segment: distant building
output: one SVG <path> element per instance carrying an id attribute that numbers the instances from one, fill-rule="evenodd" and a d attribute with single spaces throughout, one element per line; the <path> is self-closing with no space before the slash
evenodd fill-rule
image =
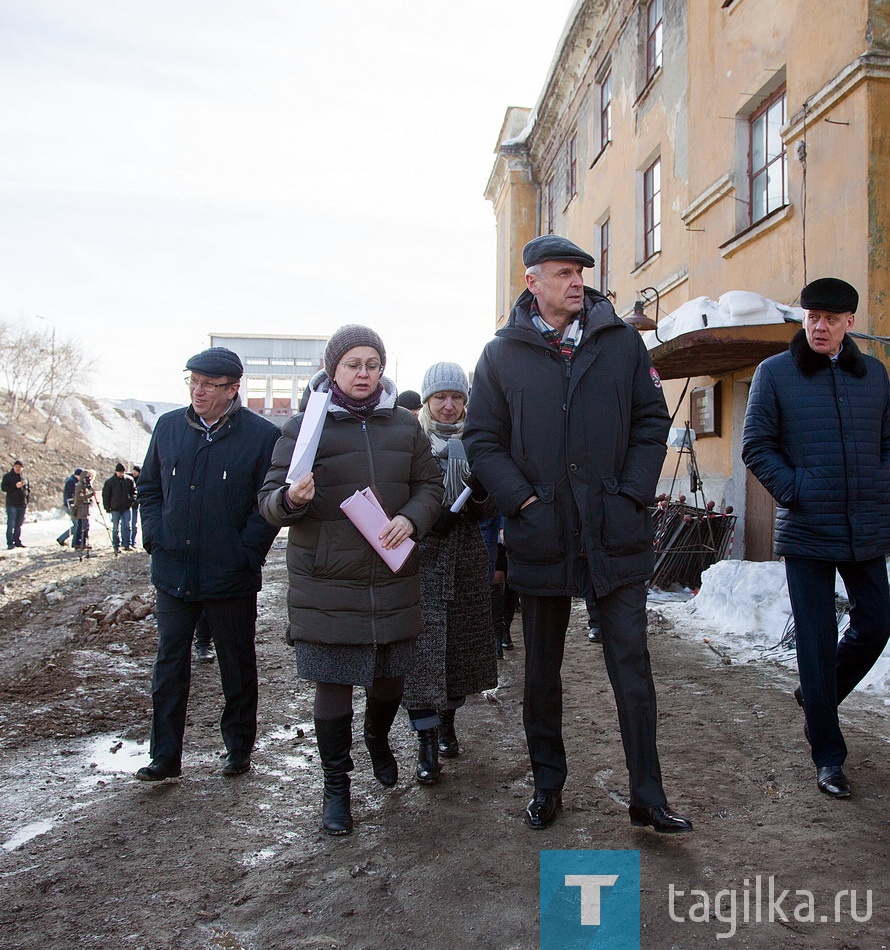
<path id="1" fill-rule="evenodd" d="M 302 394 L 311 377 L 323 366 L 323 352 L 329 337 L 309 335 L 231 334 L 210 333 L 211 346 L 224 346 L 236 352 L 244 365 L 245 372 L 241 388 L 241 396 L 247 407 L 281 425 L 297 411 Z"/>

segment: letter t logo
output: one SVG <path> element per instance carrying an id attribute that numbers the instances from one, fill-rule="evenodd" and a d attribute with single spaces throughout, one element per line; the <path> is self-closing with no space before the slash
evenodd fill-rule
<path id="1" fill-rule="evenodd" d="M 618 879 L 618 875 L 577 875 L 565 875 L 564 882 L 566 886 L 576 886 L 581 888 L 581 924 L 599 926 L 601 921 L 601 914 L 600 887 L 612 887 Z"/>

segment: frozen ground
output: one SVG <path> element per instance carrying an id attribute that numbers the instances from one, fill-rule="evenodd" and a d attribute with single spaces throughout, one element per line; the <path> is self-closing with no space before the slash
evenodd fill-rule
<path id="1" fill-rule="evenodd" d="M 124 593 L 151 597 L 147 557 L 141 552 L 115 558 L 96 531 L 95 557 L 83 561 L 54 543 L 64 520 L 26 525 L 26 550 L 0 553 L 0 923 L 3 950 L 67 950 L 71 947 L 173 950 L 532 950 L 538 946 L 538 865 L 540 850 L 635 850 L 640 851 L 642 947 L 657 950 L 709 950 L 722 946 L 761 950 L 877 950 L 890 946 L 890 902 L 885 899 L 890 720 L 884 697 L 865 692 L 850 697 L 841 709 L 855 795 L 842 803 L 818 793 L 788 665 L 753 647 L 777 642 L 784 623 L 781 592 L 763 577 L 708 576 L 698 599 L 652 603 L 649 640 L 659 700 L 659 741 L 665 785 L 671 802 L 696 825 L 693 835 L 666 838 L 629 826 L 627 781 L 612 695 L 599 648 L 587 642 L 583 602 L 573 610 L 563 669 L 564 725 L 570 772 L 558 823 L 544 833 L 531 832 L 520 818 L 532 788 L 522 729 L 522 645 L 514 623 L 515 648 L 499 665 L 499 688 L 470 700 L 457 716 L 462 755 L 445 763 L 441 784 L 423 788 L 412 780 L 415 743 L 401 714 L 392 734 L 402 776 L 396 789 L 384 790 L 373 780 L 361 736 L 363 698 L 356 694 L 353 788 L 355 834 L 334 840 L 320 833 L 321 776 L 313 732 L 311 685 L 298 680 L 284 639 L 286 570 L 282 537 L 271 551 L 259 606 L 257 643 L 261 677 L 259 735 L 251 772 L 232 780 L 220 776 L 220 692 L 217 665 L 193 668 L 182 780 L 147 786 L 132 775 L 148 759 L 149 687 L 156 640 L 153 617 L 96 629 L 89 620 Z M 690 892 L 742 891 L 757 876 L 815 895 L 817 916 L 780 919 L 739 921 L 735 931 L 712 915 L 696 922 L 688 911 Z M 874 896 L 868 918 L 833 917 L 835 894 L 852 889 Z M 685 893 L 670 913 L 669 888 Z"/>

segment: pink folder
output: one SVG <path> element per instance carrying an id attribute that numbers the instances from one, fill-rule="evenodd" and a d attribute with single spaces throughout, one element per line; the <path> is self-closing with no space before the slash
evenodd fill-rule
<path id="1" fill-rule="evenodd" d="M 406 539 L 396 548 L 384 549 L 378 536 L 390 519 L 371 490 L 368 488 L 358 491 L 341 503 L 340 507 L 393 572 L 397 573 L 403 566 L 416 544 L 410 539 Z"/>

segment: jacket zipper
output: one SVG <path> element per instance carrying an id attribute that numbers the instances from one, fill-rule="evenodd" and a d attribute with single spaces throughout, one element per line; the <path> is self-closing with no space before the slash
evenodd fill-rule
<path id="1" fill-rule="evenodd" d="M 372 642 L 376 650 L 377 644 L 376 615 L 376 605 L 375 586 L 378 567 L 378 556 L 373 552 L 369 590 L 371 606 L 371 620 Z M 372 483 L 368 487 L 374 486 L 376 479 L 373 458 L 367 422 L 364 418 L 361 422 L 362 431 L 366 444 Z"/>

